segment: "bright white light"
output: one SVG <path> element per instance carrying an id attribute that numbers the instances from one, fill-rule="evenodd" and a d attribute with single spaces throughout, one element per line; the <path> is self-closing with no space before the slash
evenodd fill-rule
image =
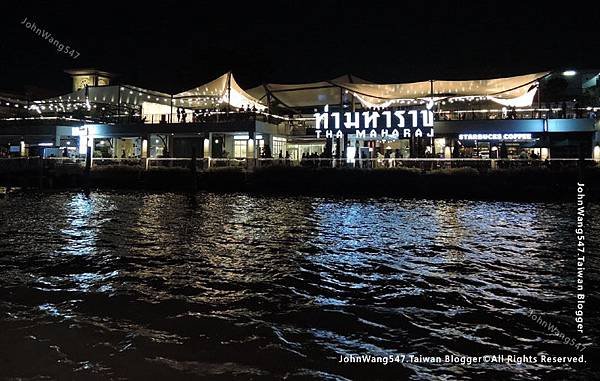
<path id="1" fill-rule="evenodd" d="M 148 156 L 148 140 L 146 139 L 142 139 L 141 156 L 143 158 L 147 158 Z"/>
<path id="2" fill-rule="evenodd" d="M 86 145 L 87 138 L 84 136 L 80 136 L 79 139 L 79 154 L 86 154 L 87 150 L 87 143 Z"/>
<path id="3" fill-rule="evenodd" d="M 574 70 L 567 70 L 562 73 L 565 76 L 572 76 L 576 75 L 576 71 Z"/>
<path id="4" fill-rule="evenodd" d="M 346 158 L 348 163 L 353 163 L 355 158 L 356 152 L 356 147 L 352 146 L 348 146 L 350 147 L 346 147 Z"/>

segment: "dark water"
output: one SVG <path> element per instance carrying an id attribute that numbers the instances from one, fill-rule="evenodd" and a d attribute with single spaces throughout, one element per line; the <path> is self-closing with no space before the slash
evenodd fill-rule
<path id="1" fill-rule="evenodd" d="M 359 354 L 470 355 L 500 353 L 522 355 L 578 353 L 527 316 L 531 311 L 587 345 L 598 337 L 598 315 L 592 308 L 598 301 L 598 260 L 590 257 L 586 266 L 586 337 L 577 336 L 572 318 L 575 302 L 574 205 L 568 204 L 392 200 L 333 200 L 309 198 L 271 198 L 242 195 L 199 195 L 123 193 L 92 193 L 89 198 L 77 193 L 20 193 L 0 201 L 2 225 L 0 229 L 0 376 L 40 379 L 365 379 L 597 379 L 592 360 L 595 348 L 586 349 L 586 366 L 526 364 L 522 365 L 338 364 L 339 355 Z M 588 249 L 598 254 L 600 207 L 588 205 Z"/>

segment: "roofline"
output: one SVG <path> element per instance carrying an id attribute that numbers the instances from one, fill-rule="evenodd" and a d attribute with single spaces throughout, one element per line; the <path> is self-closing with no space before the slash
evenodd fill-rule
<path id="1" fill-rule="evenodd" d="M 72 75 L 99 75 L 111 78 L 117 77 L 119 75 L 117 74 L 116 74 L 91 68 L 80 68 L 76 69 L 67 69 L 63 71 L 66 73 Z"/>

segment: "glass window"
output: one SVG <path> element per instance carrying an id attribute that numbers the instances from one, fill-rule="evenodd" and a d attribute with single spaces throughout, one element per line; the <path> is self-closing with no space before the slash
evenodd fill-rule
<path id="1" fill-rule="evenodd" d="M 246 158 L 247 141 L 245 140 L 234 140 L 234 157 L 237 158 Z"/>
<path id="2" fill-rule="evenodd" d="M 434 141 L 434 147 L 435 153 L 437 157 L 443 157 L 444 151 L 446 144 L 446 139 L 444 138 L 435 138 Z"/>
<path id="3" fill-rule="evenodd" d="M 273 148 L 272 153 L 275 158 L 279 157 L 279 156 L 281 152 L 282 157 L 285 157 L 287 148 L 286 139 L 284 138 L 273 137 Z"/>

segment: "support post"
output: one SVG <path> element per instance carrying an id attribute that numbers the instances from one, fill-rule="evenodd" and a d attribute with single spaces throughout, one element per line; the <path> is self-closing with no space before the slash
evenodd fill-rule
<path id="1" fill-rule="evenodd" d="M 212 151 L 212 133 L 208 133 L 208 135 L 204 137 L 203 144 L 203 159 L 205 160 L 206 164 L 206 169 L 210 168 L 210 164 Z"/>
<path id="2" fill-rule="evenodd" d="M 119 84 L 118 89 L 118 94 L 117 111 L 117 119 L 119 118 L 121 106 L 121 87 Z"/>
<path id="3" fill-rule="evenodd" d="M 252 170 L 255 166 L 255 143 L 254 136 L 250 136 L 248 140 L 247 139 L 246 154 L 246 160 L 247 168 L 248 170 Z"/>
<path id="4" fill-rule="evenodd" d="M 144 159 L 148 157 L 149 143 L 149 141 L 148 136 L 143 136 L 141 139 L 141 148 L 140 157 Z"/>
<path id="5" fill-rule="evenodd" d="M 271 96 L 270 92 L 265 84 L 263 84 L 263 88 L 265 89 L 267 104 L 268 113 L 270 114 L 272 113 L 271 106 Z"/>
<path id="6" fill-rule="evenodd" d="M 538 84 L 537 95 L 537 99 L 538 111 L 541 119 L 541 85 L 538 81 L 537 86 Z"/>
<path id="7" fill-rule="evenodd" d="M 228 112 L 231 112 L 231 78 L 232 74 L 230 70 L 228 74 L 227 84 L 228 96 L 227 95 L 228 108 Z"/>
<path id="8" fill-rule="evenodd" d="M 339 163 L 345 154 L 346 146 L 345 147 L 346 139 L 343 137 L 339 139 L 336 139 L 337 148 L 336 155 L 337 159 L 339 159 L 338 162 Z M 341 86 L 340 89 L 340 117 L 343 117 L 344 113 L 344 90 Z"/>
<path id="9" fill-rule="evenodd" d="M 84 191 L 86 195 L 89 195 L 90 191 L 90 175 L 92 163 L 92 157 L 93 153 L 92 146 L 89 142 L 90 137 L 86 137 L 87 142 L 86 153 L 85 167 L 84 174 Z"/>
<path id="10" fill-rule="evenodd" d="M 435 113 L 434 92 L 434 80 L 430 80 L 430 97 L 432 104 L 432 111 L 431 109 L 434 118 L 433 119 L 435 122 Z M 435 157 L 435 151 L 434 138 L 430 136 L 430 144 L 432 157 Z"/>

